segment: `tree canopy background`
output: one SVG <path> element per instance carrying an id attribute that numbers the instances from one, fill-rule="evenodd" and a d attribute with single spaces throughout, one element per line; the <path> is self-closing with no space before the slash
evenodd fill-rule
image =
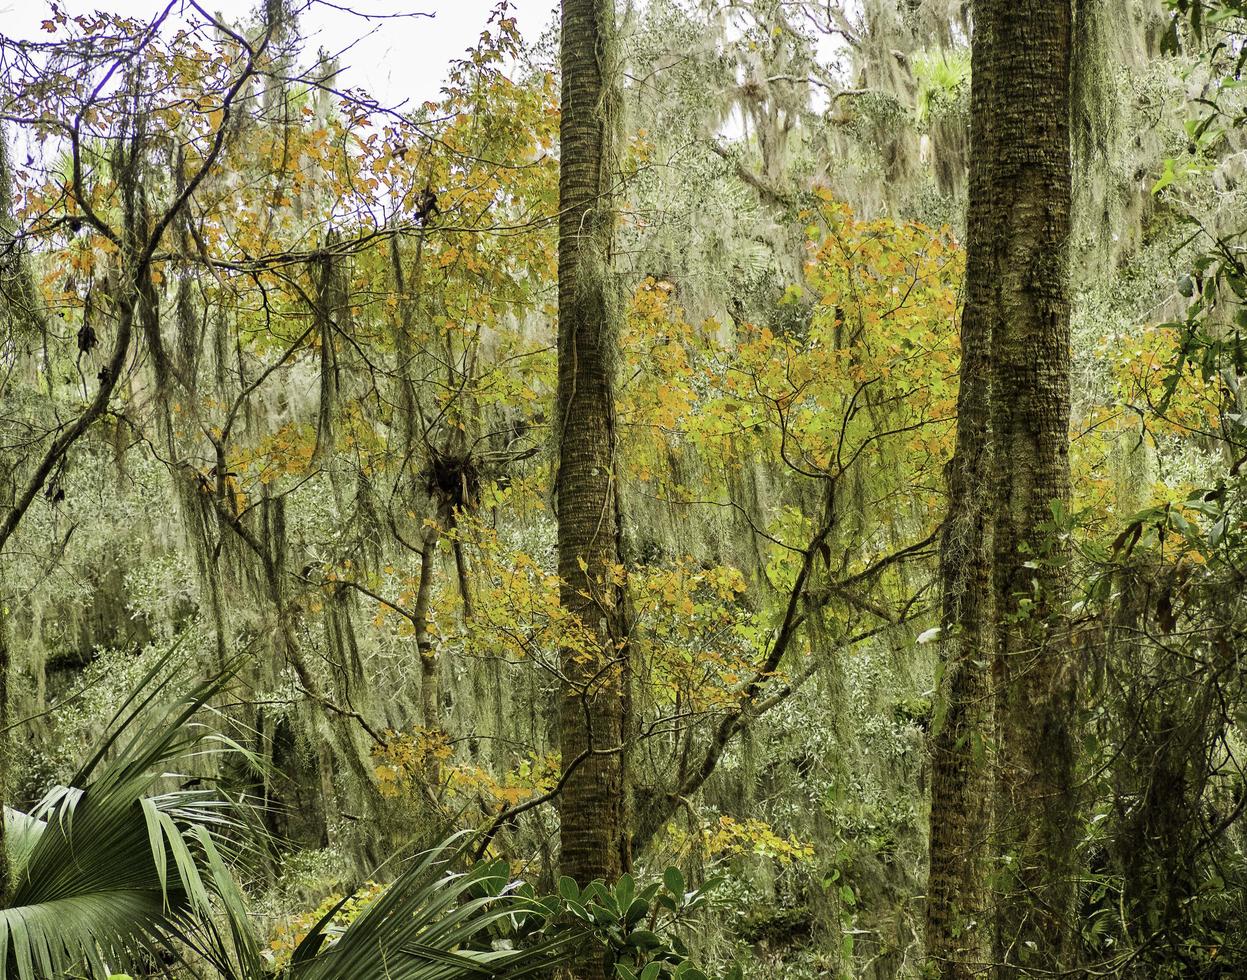
<path id="1" fill-rule="evenodd" d="M 602 628 L 565 599 L 610 586 L 629 702 L 619 748 L 627 849 L 639 879 L 675 866 L 690 890 L 714 878 L 710 913 L 681 926 L 702 970 L 748 977 L 922 976 L 932 744 L 948 721 L 938 554 L 957 424 L 971 135 L 971 10 L 946 0 L 868 0 L 855 4 L 652 0 L 622 7 L 595 60 L 615 83 L 596 108 L 610 149 L 597 173 L 614 204 L 608 260 L 578 271 L 619 327 L 607 352 L 617 554 L 559 574 L 559 453 L 577 424 L 558 404 L 560 86 L 557 29 L 523 37 L 505 0 L 484 16 L 475 46 L 451 60 L 445 87 L 391 106 L 341 82 L 342 60 L 309 49 L 300 32 L 310 1 L 272 0 L 230 23 L 189 1 L 140 19 L 50 7 L 37 42 L 3 38 L 0 275 L 0 627 L 4 802 L 21 812 L 74 775 L 126 695 L 153 670 L 182 694 L 229 670 L 203 708 L 245 754 L 191 756 L 165 788 L 208 785 L 255 805 L 270 842 L 236 869 L 276 968 L 343 895 L 348 917 L 386 891 L 394 855 L 466 830 L 544 893 L 559 890 L 561 689 L 590 685 Z M 1246 960 L 1243 633 L 1244 298 L 1241 8 L 1227 3 L 1083 2 L 1074 7 L 1068 113 L 1073 174 L 1067 257 L 1071 331 L 1070 500 L 1029 530 L 1058 551 L 1072 584 L 1061 612 L 1079 671 L 1069 725 L 1079 753 L 1067 792 L 1074 905 L 1066 923 L 1078 963 L 1107 976 L 1236 976 Z M 999 748 L 989 732 L 959 746 L 988 769 Z"/>

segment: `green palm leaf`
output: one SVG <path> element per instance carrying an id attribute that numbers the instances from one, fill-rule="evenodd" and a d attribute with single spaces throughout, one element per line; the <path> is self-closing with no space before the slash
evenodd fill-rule
<path id="1" fill-rule="evenodd" d="M 243 897 L 219 848 L 222 840 L 248 839 L 225 802 L 209 791 L 152 793 L 168 766 L 199 752 L 245 751 L 194 721 L 232 674 L 228 672 L 198 685 L 191 693 L 160 708 L 178 674 L 168 669 L 173 652 L 163 657 L 116 711 L 105 740 L 68 785 L 52 789 L 29 815 L 6 809 L 4 816 L 15 883 L 10 906 L 0 909 L 0 980 L 53 980 L 83 967 L 100 976 L 163 950 L 177 957 L 189 950 L 225 980 L 262 980 L 267 976 Z M 296 949 L 286 973 L 288 980 L 467 980 L 532 977 L 570 958 L 581 936 L 569 928 L 552 925 L 548 908 L 519 892 L 505 863 L 481 863 L 462 871 L 467 837 L 461 835 L 422 855 L 344 931 L 334 929 L 334 910 L 323 918 Z"/>
<path id="2" fill-rule="evenodd" d="M 210 733 L 192 720 L 229 678 L 228 673 L 205 682 L 161 710 L 156 708 L 180 673 L 169 669 L 172 651 L 157 663 L 117 712 L 102 745 L 69 785 L 55 788 L 28 814 L 5 811 L 15 885 L 8 908 L 0 908 L 0 980 L 50 980 L 82 965 L 97 973 L 133 962 L 137 955 L 189 946 L 227 977 L 259 977 L 259 959 L 235 885 L 207 827 L 234 825 L 213 794 L 202 791 L 148 795 L 166 767 L 202 747 Z M 231 940 L 227 943 L 214 922 L 214 898 L 230 923 Z"/>
<path id="3" fill-rule="evenodd" d="M 13 868 L 19 868 L 23 866 L 28 855 L 46 825 L 44 822 L 19 811 L 3 807 L 4 833 L 3 838 L 9 865 Z"/>
<path id="4" fill-rule="evenodd" d="M 309 956 L 308 951 L 321 950 L 327 941 L 332 915 L 321 919 L 296 950 L 287 974 L 290 980 L 331 980 L 348 976 L 360 980 L 461 980 L 498 977 L 521 978 L 545 972 L 568 959 L 579 937 L 563 928 L 519 948 L 493 948 L 494 941 L 516 935 L 516 925 L 526 917 L 544 921 L 547 912 L 539 904 L 516 893 L 501 865 L 483 863 L 463 872 L 452 871 L 464 852 L 455 838 L 421 856 L 328 947 Z"/>

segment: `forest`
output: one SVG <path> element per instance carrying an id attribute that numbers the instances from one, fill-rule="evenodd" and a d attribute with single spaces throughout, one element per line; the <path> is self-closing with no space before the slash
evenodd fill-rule
<path id="1" fill-rule="evenodd" d="M 16 5 L 27 28 L 0 45 L 0 980 L 542 980 L 1247 978 L 1247 0 L 565 0 L 519 18 L 512 0 L 396 7 L 367 0 L 258 0 L 223 14 L 207 0 L 150 0 L 119 12 L 34 0 Z M 357 37 L 402 33 L 445 83 L 392 98 L 352 82 Z M 422 23 L 447 10 L 477 19 L 467 51 L 421 42 Z M 327 9 L 355 25 L 353 38 L 309 31 Z"/>

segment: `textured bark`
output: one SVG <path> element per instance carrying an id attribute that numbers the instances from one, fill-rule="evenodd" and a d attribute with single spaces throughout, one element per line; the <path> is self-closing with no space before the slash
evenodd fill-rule
<path id="1" fill-rule="evenodd" d="M 1001 754 L 997 806 L 1001 851 L 1007 860 L 995 930 L 997 973 L 1058 973 L 1070 968 L 1075 894 L 1073 859 L 1077 810 L 1074 791 L 1075 664 L 1062 621 L 1068 560 L 1051 533 L 1054 501 L 1069 509 L 1070 340 L 1067 253 L 1071 224 L 1070 90 L 1072 39 L 1072 0 L 1032 0 L 999 8 L 993 40 L 998 103 L 994 115 L 993 178 L 1002 200 L 995 248 L 999 304 L 992 342 L 994 383 L 1001 396 L 993 399 L 991 425 L 998 449 L 992 492 L 998 508 L 994 539 L 997 618 L 1002 625 L 997 670 Z"/>
<path id="2" fill-rule="evenodd" d="M 965 980 L 986 968 L 990 931 L 985 901 L 992 784 L 988 757 L 994 728 L 990 675 L 996 637 L 991 569 L 992 541 L 991 504 L 984 492 L 993 467 L 990 423 L 992 330 L 995 308 L 994 232 L 998 223 L 998 205 L 992 182 L 993 111 L 996 81 L 992 76 L 992 34 L 996 3 L 977 4 L 972 53 L 971 140 L 967 234 L 966 298 L 961 321 L 962 358 L 955 454 L 949 469 L 950 510 L 942 533 L 940 554 L 942 697 L 941 718 L 933 727 L 929 875 L 927 893 L 927 953 L 934 974 L 952 980 Z"/>
<path id="3" fill-rule="evenodd" d="M 927 911 L 928 955 L 939 976 L 965 978 L 994 966 L 1002 977 L 1065 967 L 1073 899 L 1071 864 L 1076 807 L 1072 798 L 1074 671 L 1060 616 L 1065 558 L 1051 547 L 1052 502 L 1068 504 L 1069 324 L 1067 269 L 1071 189 L 1069 111 L 1072 8 L 1069 0 L 983 0 L 975 5 L 972 92 L 972 155 L 967 236 L 967 277 L 957 451 L 950 472 L 950 512 L 942 544 L 944 696 L 942 722 L 932 739 L 933 761 L 930 874 Z M 993 851 L 1001 854 L 1007 869 L 995 910 L 987 908 L 987 862 Z"/>
<path id="4" fill-rule="evenodd" d="M 621 588 L 607 570 L 619 564 L 619 524 L 616 480 L 613 375 L 616 306 L 609 292 L 612 230 L 610 83 L 606 49 L 613 26 L 613 0 L 565 0 L 562 5 L 560 168 L 558 391 L 559 467 L 557 477 L 558 554 L 562 605 L 584 625 L 586 644 L 569 644 L 561 653 L 560 748 L 565 767 L 583 760 L 568 776 L 560 799 L 562 872 L 583 884 L 595 878 L 612 880 L 628 867 L 623 752 L 627 678 Z M 601 964 L 587 961 L 576 970 L 582 978 L 603 976 Z"/>
<path id="5" fill-rule="evenodd" d="M 421 554 L 421 569 L 412 621 L 416 632 L 416 639 L 420 660 L 422 716 L 425 728 L 440 731 L 442 727 L 439 703 L 437 660 L 437 651 L 430 628 L 428 613 L 432 589 L 433 567 L 440 534 L 434 526 L 425 529 Z"/>
<path id="6" fill-rule="evenodd" d="M 6 134 L 0 129 L 0 262 L 0 319 L 9 335 L 13 336 L 21 308 L 19 299 L 25 294 L 27 277 L 18 253 L 13 248 L 14 223 L 9 212 L 12 191 Z M 4 814 L 9 775 L 8 689 L 11 666 L 8 639 L 8 598 L 4 588 L 4 579 L 0 575 L 0 907 L 5 906 L 9 893 L 9 873 Z M 2 463 L 9 465 L 11 459 L 5 458 Z"/>
<path id="7" fill-rule="evenodd" d="M 10 875 L 5 828 L 4 808 L 9 789 L 10 733 L 8 684 L 11 668 L 8 629 L 8 615 L 4 607 L 8 603 L 3 591 L 3 579 L 0 579 L 0 908 L 5 907 L 10 893 Z"/>

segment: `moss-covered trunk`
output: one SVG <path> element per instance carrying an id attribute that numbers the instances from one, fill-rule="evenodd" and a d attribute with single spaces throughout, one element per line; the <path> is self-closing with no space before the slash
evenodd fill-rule
<path id="1" fill-rule="evenodd" d="M 9 867 L 4 812 L 5 803 L 8 793 L 10 751 L 9 746 L 9 698 L 8 685 L 11 666 L 8 639 L 8 611 L 2 606 L 8 604 L 0 594 L 0 908 L 6 907 L 9 896 Z M 4 580 L 0 577 L 0 586 Z"/>
<path id="2" fill-rule="evenodd" d="M 1070 351 L 1067 261 L 1071 206 L 1070 83 L 1072 8 L 1070 0 L 1027 0 L 1021 5 L 985 0 L 976 5 L 973 44 L 971 183 L 958 445 L 951 476 L 951 510 L 942 550 L 945 706 L 935 738 L 928 921 L 928 953 L 943 977 L 966 977 L 986 967 L 986 847 L 994 802 L 994 847 L 1007 870 L 994 913 L 992 961 L 1000 975 L 1015 976 L 1019 968 L 1048 972 L 1067 968 L 1074 891 L 1072 869 L 1076 807 L 1072 798 L 1075 674 L 1062 622 L 1066 557 L 1054 533 L 1054 513 L 1067 513 L 1070 493 L 1068 454 Z M 995 761 L 995 800 L 988 783 Z"/>
<path id="3" fill-rule="evenodd" d="M 562 91 L 559 251 L 558 430 L 559 467 L 557 477 L 558 556 L 562 606 L 580 621 L 583 633 L 561 650 L 560 746 L 564 769 L 571 769 L 561 796 L 561 871 L 583 884 L 595 878 L 614 879 L 627 864 L 623 752 L 627 676 L 620 583 L 614 572 L 619 563 L 619 531 L 613 379 L 616 305 L 610 294 L 611 237 L 613 233 L 611 120 L 606 46 L 613 26 L 613 0 L 563 0 L 561 53 Z M 600 965 L 581 965 L 582 977 L 602 976 Z"/>
<path id="4" fill-rule="evenodd" d="M 997 662 L 1000 745 L 997 816 L 1002 854 L 1008 858 L 996 923 L 996 961 L 999 975 L 1015 976 L 1019 967 L 1046 975 L 1070 969 L 1075 893 L 1073 865 L 1077 809 L 1074 798 L 1075 667 L 1063 619 L 1068 557 L 1054 526 L 1054 515 L 1069 512 L 1070 318 L 1067 253 L 1071 227 L 1070 75 L 1072 43 L 1071 0 L 1031 0 L 1019 7 L 1000 5 L 993 34 L 997 104 L 993 117 L 993 182 L 1001 203 L 994 249 L 998 301 L 992 333 L 993 381 L 1000 396 L 992 400 L 991 425 L 998 449 L 992 493 L 998 507 L 994 537 L 997 620 L 1001 625 Z"/>
<path id="5" fill-rule="evenodd" d="M 988 43 L 997 4 L 988 2 L 977 6 L 972 60 L 971 143 L 967 229 L 966 299 L 961 320 L 962 358 L 955 454 L 949 469 L 950 505 L 940 547 L 942 691 L 940 708 L 931 734 L 932 776 L 927 913 L 927 954 L 934 972 L 949 980 L 966 980 L 982 971 L 988 955 L 986 880 L 992 793 L 989 753 L 994 725 L 990 681 L 990 666 L 996 640 L 992 579 L 992 504 L 985 490 L 993 466 L 990 422 L 992 330 L 996 297 L 993 251 L 998 205 L 992 186 L 993 128 L 997 82 L 992 73 L 993 47 Z"/>

